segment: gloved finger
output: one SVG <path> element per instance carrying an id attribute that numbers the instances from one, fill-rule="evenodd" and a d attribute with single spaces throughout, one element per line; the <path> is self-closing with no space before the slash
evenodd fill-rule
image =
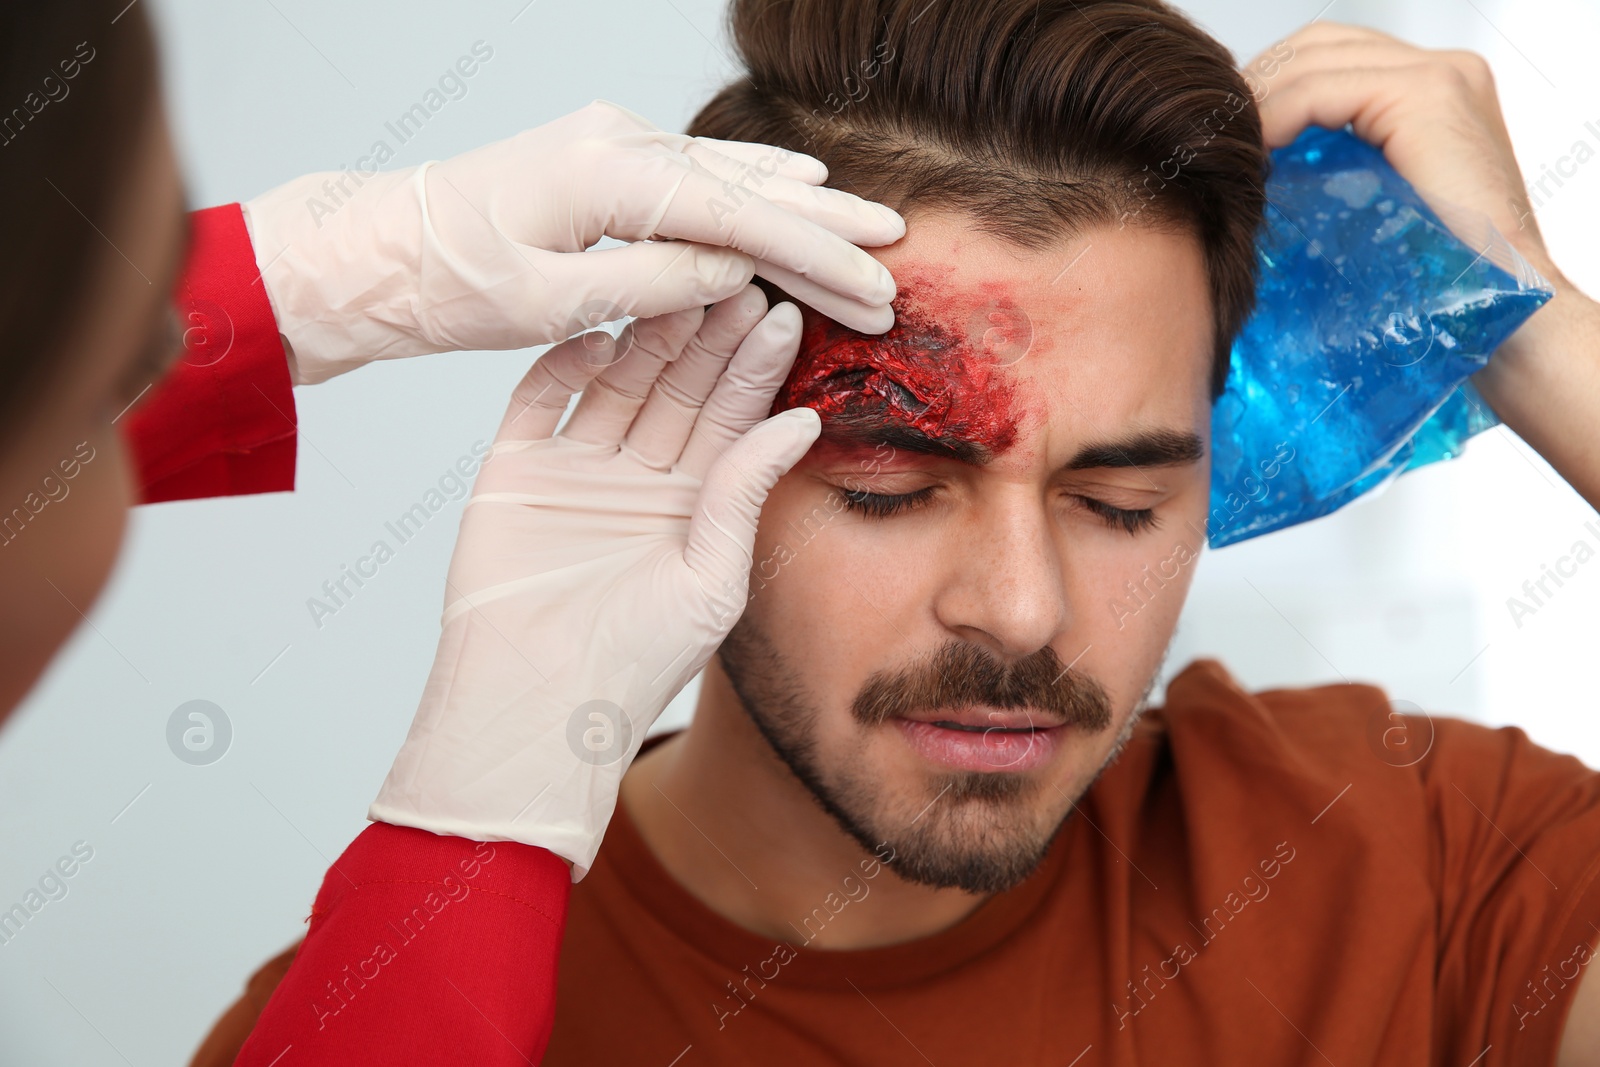
<path id="1" fill-rule="evenodd" d="M 616 340 L 602 329 L 575 336 L 553 347 L 541 355 L 516 386 L 495 438 L 496 443 L 540 441 L 551 437 L 572 396 L 586 387 L 591 380 L 615 360 Z"/>
<path id="2" fill-rule="evenodd" d="M 826 181 L 828 174 L 827 166 L 815 157 L 799 152 L 761 143 L 734 141 L 705 137 L 694 137 L 690 143 L 704 146 L 721 155 L 765 174 L 774 174 L 812 185 L 819 185 Z"/>
<path id="3" fill-rule="evenodd" d="M 766 199 L 761 195 L 732 186 L 697 164 L 683 174 L 679 186 L 654 230 L 658 235 L 731 247 L 805 277 L 824 288 L 869 306 L 887 306 L 895 296 L 895 282 L 887 270 L 870 255 L 822 226 Z"/>
<path id="4" fill-rule="evenodd" d="M 740 345 L 702 409 L 677 465 L 677 470 L 703 480 L 710 467 L 739 438 L 767 416 L 775 396 L 788 375 L 798 349 L 802 323 L 798 307 L 786 301 L 773 307 Z"/>
<path id="5" fill-rule="evenodd" d="M 905 224 L 902 218 L 890 208 L 843 191 L 786 180 L 777 180 L 766 184 L 760 191 L 769 201 L 813 221 L 853 244 L 870 247 L 892 244 L 905 236 Z"/>
<path id="6" fill-rule="evenodd" d="M 754 261 L 736 250 L 684 241 L 639 241 L 619 247 L 570 253 L 547 253 L 551 258 L 545 268 L 547 274 L 560 277 L 564 294 L 577 310 L 567 320 L 608 321 L 628 316 L 648 318 L 717 303 L 741 291 L 753 277 Z"/>
<path id="7" fill-rule="evenodd" d="M 858 302 L 820 285 L 810 279 L 794 273 L 768 261 L 756 260 L 755 273 L 778 286 L 785 294 L 813 308 L 822 314 L 858 332 L 875 335 L 884 333 L 894 324 L 893 308 L 886 306 L 872 306 Z"/>
<path id="8" fill-rule="evenodd" d="M 763 421 L 735 442 L 707 473 L 691 519 L 683 558 L 715 605 L 724 610 L 723 625 L 730 629 L 745 605 L 759 513 L 772 487 L 807 452 L 821 431 L 820 417 L 810 408 L 793 408 Z"/>
<path id="9" fill-rule="evenodd" d="M 690 144 L 684 152 L 724 182 L 723 202 L 730 205 L 755 194 L 821 226 L 853 244 L 871 246 L 890 244 L 904 236 L 905 224 L 901 216 L 889 208 L 842 190 L 820 187 L 778 174 L 775 162 L 750 162 L 730 157 L 700 145 Z"/>
<path id="10" fill-rule="evenodd" d="M 667 471 L 677 463 L 702 408 L 735 352 L 767 311 L 766 299 L 760 288 L 750 284 L 736 296 L 715 305 L 706 314 L 704 322 L 676 361 L 661 373 L 623 441 L 642 463 L 656 470 Z"/>
<path id="11" fill-rule="evenodd" d="M 706 312 L 697 306 L 664 315 L 635 320 L 627 325 L 616 343 L 620 356 L 586 387 L 562 431 L 562 435 L 591 444 L 619 445 L 664 368 L 676 359 L 700 328 Z"/>

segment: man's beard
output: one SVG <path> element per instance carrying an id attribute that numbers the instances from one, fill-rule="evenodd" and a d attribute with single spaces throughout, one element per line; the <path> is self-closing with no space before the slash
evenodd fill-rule
<path id="1" fill-rule="evenodd" d="M 722 666 L 746 712 L 777 755 L 839 826 L 869 852 L 879 852 L 886 842 L 893 850 L 892 868 L 906 881 L 984 895 L 1015 887 L 1037 869 L 1079 797 L 1094 778 L 1070 795 L 1052 783 L 1040 783 L 1018 772 L 952 770 L 932 776 L 932 792 L 915 804 L 921 811 L 891 812 L 892 796 L 864 760 L 841 760 L 826 768 L 817 751 L 815 726 L 821 712 L 810 704 L 798 672 L 785 662 L 776 644 L 749 614 L 737 623 L 719 650 Z M 871 728 L 913 711 L 981 705 L 1005 709 L 1025 709 L 1043 726 L 1070 725 L 1091 734 L 1109 729 L 1115 719 L 1108 694 L 1095 679 L 1066 667 L 1048 646 L 1009 666 L 976 645 L 952 641 L 903 670 L 874 672 L 866 681 L 849 709 L 858 728 Z M 1128 739 L 1154 684 L 1156 671 L 1094 777 L 1114 761 Z"/>

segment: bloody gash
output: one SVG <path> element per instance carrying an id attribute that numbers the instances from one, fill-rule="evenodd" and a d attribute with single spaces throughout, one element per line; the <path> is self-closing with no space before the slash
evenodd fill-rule
<path id="1" fill-rule="evenodd" d="M 799 405 L 814 408 L 822 418 L 824 436 L 849 439 L 854 431 L 876 435 L 898 428 L 943 445 L 961 458 L 978 461 L 1008 449 L 1016 439 L 1018 419 L 1013 409 L 1014 384 L 1001 368 L 1010 361 L 969 337 L 970 332 L 943 321 L 931 314 L 926 303 L 904 289 L 894 303 L 896 322 L 885 335 L 858 333 L 810 309 L 803 309 L 803 330 L 797 361 L 774 401 L 773 414 Z"/>

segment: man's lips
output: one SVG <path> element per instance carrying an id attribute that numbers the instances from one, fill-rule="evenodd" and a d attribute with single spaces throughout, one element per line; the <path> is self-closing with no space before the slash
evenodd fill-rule
<path id="1" fill-rule="evenodd" d="M 920 709 L 890 719 L 912 749 L 931 762 L 958 770 L 1027 772 L 1050 763 L 1065 732 L 1062 722 L 1031 709 L 1000 709 L 980 704 L 955 708 Z"/>
<path id="2" fill-rule="evenodd" d="M 1020 731 L 1049 729 L 1062 724 L 1052 717 L 1027 709 L 1000 709 L 982 704 L 956 708 L 921 709 L 897 717 L 907 721 L 932 724 L 950 728 L 979 732 L 993 730 Z"/>
<path id="3" fill-rule="evenodd" d="M 1066 732 L 1064 728 L 1017 729 L 990 727 L 980 729 L 946 726 L 900 718 L 892 720 L 897 732 L 913 750 L 929 762 L 956 770 L 1026 772 L 1042 767 L 1051 761 Z"/>

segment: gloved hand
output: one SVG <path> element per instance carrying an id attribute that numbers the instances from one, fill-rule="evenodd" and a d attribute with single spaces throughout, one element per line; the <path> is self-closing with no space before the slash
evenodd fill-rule
<path id="1" fill-rule="evenodd" d="M 824 314 L 865 332 L 881 333 L 892 324 L 893 278 L 859 247 L 891 243 L 904 234 L 904 223 L 895 212 L 841 191 L 821 188 L 827 169 L 814 158 L 776 148 L 667 133 L 614 104 L 598 101 L 570 115 L 443 162 L 369 175 L 356 171 L 307 175 L 243 204 L 245 220 L 297 384 L 315 383 L 374 360 L 451 350 L 502 350 L 551 343 L 625 315 L 651 316 L 712 303 L 739 292 L 756 272 Z M 637 244 L 585 252 L 605 236 Z"/>
<path id="2" fill-rule="evenodd" d="M 793 303 L 768 309 L 761 291 L 752 285 L 707 311 L 695 308 L 630 324 L 616 342 L 607 333 L 582 334 L 546 352 L 518 386 L 467 505 L 449 572 L 441 642 L 413 726 L 368 817 L 477 840 L 513 840 L 547 848 L 573 863 L 575 881 L 588 871 L 615 805 L 621 777 L 658 714 L 706 663 L 745 607 L 759 509 L 772 485 L 806 452 L 821 430 L 817 413 L 802 407 L 764 418 L 797 353 L 802 318 Z M 562 431 L 554 432 L 568 399 L 584 392 Z"/>

